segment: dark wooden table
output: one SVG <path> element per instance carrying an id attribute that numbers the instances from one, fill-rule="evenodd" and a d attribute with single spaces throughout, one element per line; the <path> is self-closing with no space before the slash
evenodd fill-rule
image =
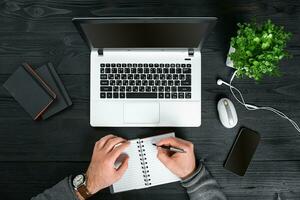
<path id="1" fill-rule="evenodd" d="M 172 128 L 91 128 L 89 124 L 89 50 L 82 40 L 71 22 L 72 17 L 101 16 L 215 16 L 219 18 L 219 22 L 204 46 L 202 68 L 202 125 L 198 128 L 175 128 L 177 136 L 194 141 L 198 157 L 204 158 L 213 176 L 217 179 L 229 199 L 300 199 L 300 134 L 295 131 L 290 124 L 271 113 L 263 111 L 247 111 L 234 100 L 240 121 L 235 129 L 225 129 L 219 122 L 216 109 L 216 101 L 223 96 L 231 98 L 228 88 L 216 86 L 217 76 L 228 80 L 231 71 L 224 64 L 230 38 L 236 32 L 236 23 L 250 20 L 255 16 L 259 22 L 270 18 L 277 24 L 282 25 L 294 34 L 287 48 L 295 57 L 281 63 L 283 76 L 279 78 L 267 78 L 259 85 L 248 79 L 238 80 L 234 83 L 242 90 L 248 102 L 263 105 L 269 105 L 280 109 L 300 123 L 300 31 L 300 1 L 291 1 L 267 0 L 263 1 L 195 0 L 144 1 L 132 0 L 123 1 L 77 0 L 39 0 L 0 0 L 0 84 L 2 85 L 9 76 L 22 62 L 26 61 L 37 67 L 49 61 L 53 62 L 73 101 L 74 106 L 47 121 L 34 122 L 4 89 L 0 86 L 0 191 L 1 199 L 27 199 L 53 185 L 68 175 L 83 172 L 87 167 L 95 141 L 111 132 L 127 138 L 132 138 L 148 136 Z M 260 132 L 262 139 L 245 177 L 239 177 L 223 169 L 222 165 L 238 131 L 243 125 Z M 140 190 L 111 195 L 108 190 L 102 191 L 93 199 L 188 199 L 180 184 L 174 183 L 144 190 Z"/>

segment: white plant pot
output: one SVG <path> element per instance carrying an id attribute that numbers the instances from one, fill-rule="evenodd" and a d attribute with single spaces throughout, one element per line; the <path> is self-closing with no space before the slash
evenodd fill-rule
<path id="1" fill-rule="evenodd" d="M 230 59 L 229 54 L 235 51 L 235 48 L 234 48 L 230 46 L 229 53 L 228 51 L 226 62 L 226 66 L 233 68 L 234 68 L 234 65 L 232 60 Z"/>

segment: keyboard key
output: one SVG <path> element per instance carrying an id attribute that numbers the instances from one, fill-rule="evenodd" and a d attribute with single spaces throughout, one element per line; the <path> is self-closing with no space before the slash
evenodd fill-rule
<path id="1" fill-rule="evenodd" d="M 117 73 L 117 68 L 112 68 L 111 72 L 113 73 Z"/>
<path id="2" fill-rule="evenodd" d="M 111 68 L 105 68 L 105 73 L 111 73 Z"/>
<path id="3" fill-rule="evenodd" d="M 129 82 L 128 80 L 123 80 L 123 85 L 126 86 L 130 83 Z"/>
<path id="4" fill-rule="evenodd" d="M 141 80 L 136 80 L 136 85 L 139 86 L 141 85 Z"/>
<path id="5" fill-rule="evenodd" d="M 153 73 L 151 74 L 156 73 L 156 69 L 154 68 L 150 68 L 150 73 Z"/>
<path id="6" fill-rule="evenodd" d="M 162 80 L 161 83 L 162 86 L 166 86 L 167 85 L 167 81 L 166 80 Z"/>
<path id="7" fill-rule="evenodd" d="M 106 98 L 106 94 L 104 93 L 100 93 L 100 98 Z"/>
<path id="8" fill-rule="evenodd" d="M 173 92 L 177 92 L 177 87 L 171 87 L 171 91 Z"/>
<path id="9" fill-rule="evenodd" d="M 160 92 L 164 92 L 164 87 L 159 87 L 158 91 Z"/>
<path id="10" fill-rule="evenodd" d="M 169 80 L 168 82 L 168 86 L 173 86 L 173 80 Z"/>
<path id="11" fill-rule="evenodd" d="M 154 85 L 154 81 L 153 80 L 149 80 L 149 85 L 152 86 Z"/>
<path id="12" fill-rule="evenodd" d="M 115 79 L 120 79 L 120 74 L 115 74 Z"/>
<path id="13" fill-rule="evenodd" d="M 179 77 L 180 80 L 184 80 L 185 79 L 185 75 L 184 74 L 180 74 Z"/>
<path id="14" fill-rule="evenodd" d="M 129 80 L 133 79 L 133 74 L 128 74 L 128 78 Z"/>
<path id="15" fill-rule="evenodd" d="M 157 92 L 157 87 L 155 86 L 152 87 L 152 92 Z"/>
<path id="16" fill-rule="evenodd" d="M 165 93 L 165 98 L 168 99 L 170 98 L 170 93 Z"/>
<path id="17" fill-rule="evenodd" d="M 142 83 L 143 86 L 147 86 L 148 84 L 148 80 L 143 80 Z"/>
<path id="18" fill-rule="evenodd" d="M 125 86 L 121 86 L 120 88 L 120 92 L 125 92 Z"/>
<path id="19" fill-rule="evenodd" d="M 133 92 L 138 92 L 138 87 L 136 86 L 135 85 L 132 89 Z"/>
<path id="20" fill-rule="evenodd" d="M 191 91 L 191 87 L 178 87 L 178 91 L 183 92 L 190 92 Z"/>
<path id="21" fill-rule="evenodd" d="M 182 71 L 182 69 L 180 68 L 176 68 L 176 73 L 180 74 Z"/>
<path id="22" fill-rule="evenodd" d="M 108 79 L 114 79 L 114 74 L 109 74 L 108 77 Z"/>
<path id="23" fill-rule="evenodd" d="M 127 79 L 127 74 L 122 74 L 121 77 L 121 79 Z"/>
<path id="24" fill-rule="evenodd" d="M 106 64 L 102 63 L 101 62 L 100 67 L 105 67 L 105 65 Z"/>
<path id="25" fill-rule="evenodd" d="M 157 98 L 157 93 L 126 93 L 126 98 Z"/>
<path id="26" fill-rule="evenodd" d="M 107 79 L 107 75 L 105 74 L 101 74 L 100 77 L 100 79 Z"/>
<path id="27" fill-rule="evenodd" d="M 143 68 L 138 68 L 137 72 L 138 70 L 138 73 L 143 73 Z"/>
<path id="28" fill-rule="evenodd" d="M 125 98 L 125 93 L 120 93 L 120 98 Z"/>
<path id="29" fill-rule="evenodd" d="M 113 93 L 113 98 L 119 98 L 119 94 L 117 93 Z"/>
<path id="30" fill-rule="evenodd" d="M 184 93 L 178 93 L 178 95 L 179 99 L 183 99 L 184 97 Z"/>
<path id="31" fill-rule="evenodd" d="M 145 74 L 141 74 L 140 76 L 142 80 L 146 79 L 146 75 Z"/>
<path id="32" fill-rule="evenodd" d="M 122 67 L 126 67 L 126 64 L 124 63 L 123 62 Z M 121 67 L 121 64 L 117 64 L 117 67 Z"/>
<path id="33" fill-rule="evenodd" d="M 139 88 L 139 92 L 144 92 L 145 91 L 145 87 L 144 86 L 140 86 Z"/>
<path id="34" fill-rule="evenodd" d="M 117 80 L 116 83 L 116 85 L 121 86 L 122 84 L 122 80 Z"/>
<path id="35" fill-rule="evenodd" d="M 180 63 L 179 65 L 177 62 L 176 67 L 180 67 Z"/>
<path id="36" fill-rule="evenodd" d="M 183 68 L 183 73 L 191 73 L 191 68 Z"/>
<path id="37" fill-rule="evenodd" d="M 114 63 L 110 65 L 112 66 L 110 67 L 116 67 L 116 64 Z"/>
<path id="38" fill-rule="evenodd" d="M 180 81 L 179 80 L 175 80 L 175 82 L 174 80 L 175 86 L 179 86 L 180 85 Z"/>
<path id="39" fill-rule="evenodd" d="M 129 83 L 130 86 L 134 86 L 135 85 L 135 81 L 134 80 L 130 80 Z"/>
<path id="40" fill-rule="evenodd" d="M 132 90 L 131 86 L 127 86 L 126 88 L 126 92 L 128 92 L 132 91 Z"/>
<path id="41" fill-rule="evenodd" d="M 152 79 L 153 78 L 152 74 L 147 74 L 147 79 Z"/>
<path id="42" fill-rule="evenodd" d="M 136 68 L 131 68 L 131 73 L 136 73 Z"/>
<path id="43" fill-rule="evenodd" d="M 191 97 L 191 93 L 185 93 L 185 97 L 186 99 L 190 99 Z"/>
<path id="44" fill-rule="evenodd" d="M 118 68 L 118 73 L 123 73 L 124 71 L 124 69 L 122 68 Z"/>
<path id="45" fill-rule="evenodd" d="M 115 80 L 110 80 L 110 85 L 113 86 L 117 83 L 116 82 Z"/>
<path id="46" fill-rule="evenodd" d="M 106 63 L 105 67 L 106 65 L 106 67 L 110 67 L 110 63 Z"/>
<path id="47" fill-rule="evenodd" d="M 144 73 L 149 73 L 150 72 L 149 68 L 144 68 Z"/>
<path id="48" fill-rule="evenodd" d="M 134 74 L 134 79 L 138 79 L 139 81 L 140 77 L 140 74 Z"/>
<path id="49" fill-rule="evenodd" d="M 155 85 L 158 86 L 160 85 L 160 80 L 155 80 Z"/>
<path id="50" fill-rule="evenodd" d="M 169 72 L 169 68 L 164 68 L 163 71 L 163 73 L 168 74 Z"/>
<path id="51" fill-rule="evenodd" d="M 112 93 L 107 93 L 107 98 L 112 98 Z"/>
<path id="52" fill-rule="evenodd" d="M 100 89 L 100 91 L 112 91 L 112 87 L 110 86 L 101 86 Z"/>
<path id="53" fill-rule="evenodd" d="M 191 80 L 191 75 L 186 75 L 186 80 Z"/>
<path id="54" fill-rule="evenodd" d="M 172 99 L 177 99 L 177 93 L 172 93 Z"/>
<path id="55" fill-rule="evenodd" d="M 114 92 L 118 92 L 119 90 L 119 86 L 114 86 L 113 89 Z"/>
<path id="56" fill-rule="evenodd" d="M 151 92 L 151 87 L 149 86 L 146 87 L 146 92 Z"/>
<path id="57" fill-rule="evenodd" d="M 109 81 L 107 80 L 101 80 L 100 83 L 100 85 L 109 85 Z"/>
<path id="58" fill-rule="evenodd" d="M 165 92 L 170 92 L 170 87 L 165 87 Z"/>
<path id="59" fill-rule="evenodd" d="M 125 67 L 124 72 L 128 74 L 129 72 L 130 74 L 130 68 L 126 68 Z"/>
<path id="60" fill-rule="evenodd" d="M 187 64 L 187 67 L 191 67 L 191 64 Z"/>
<path id="61" fill-rule="evenodd" d="M 187 86 L 191 85 L 191 80 L 184 80 L 186 81 L 181 81 L 181 85 L 183 86 Z"/>
<path id="62" fill-rule="evenodd" d="M 164 98 L 164 93 L 159 93 L 159 98 Z"/>
<path id="63" fill-rule="evenodd" d="M 103 73 L 101 74 L 105 73 L 105 69 L 104 68 L 100 68 L 100 73 Z"/>
<path id="64" fill-rule="evenodd" d="M 171 74 L 167 74 L 166 79 L 168 80 L 172 79 L 172 75 Z"/>
<path id="65" fill-rule="evenodd" d="M 170 73 L 175 73 L 175 68 L 171 68 L 170 71 Z"/>

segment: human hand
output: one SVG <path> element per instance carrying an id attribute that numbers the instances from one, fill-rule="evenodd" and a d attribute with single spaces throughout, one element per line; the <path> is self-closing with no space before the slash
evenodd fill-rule
<path id="1" fill-rule="evenodd" d="M 100 190 L 111 185 L 121 178 L 124 173 L 128 167 L 128 159 L 129 159 L 128 155 L 118 169 L 115 169 L 114 165 L 117 159 L 122 153 L 129 145 L 129 142 L 123 138 L 112 135 L 107 135 L 96 142 L 94 148 L 92 158 L 90 164 L 86 173 L 87 179 L 87 188 L 90 193 L 95 194 Z"/>
<path id="2" fill-rule="evenodd" d="M 196 165 L 194 151 L 194 146 L 191 142 L 177 138 L 171 137 L 170 138 L 166 138 L 159 141 L 156 145 L 159 146 L 165 145 L 168 146 L 176 147 L 184 150 L 185 152 L 186 153 L 181 153 L 177 152 L 175 153 L 158 147 L 158 152 L 157 156 L 160 161 L 173 173 L 182 179 L 186 178 L 190 175 L 195 171 Z"/>

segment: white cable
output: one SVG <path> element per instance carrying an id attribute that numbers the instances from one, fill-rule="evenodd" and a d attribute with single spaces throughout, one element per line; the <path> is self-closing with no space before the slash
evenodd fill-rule
<path id="1" fill-rule="evenodd" d="M 239 89 L 232 85 L 233 79 L 235 78 L 237 71 L 235 71 L 232 76 L 228 85 L 232 94 L 237 101 L 241 104 L 248 110 L 267 110 L 272 112 L 285 119 L 286 119 L 293 125 L 296 130 L 300 133 L 300 129 L 298 125 L 295 121 L 291 119 L 282 112 L 274 108 L 270 107 L 260 107 L 258 106 L 245 103 L 244 97 L 243 96 Z M 234 90 L 238 93 L 241 99 L 238 99 L 235 93 L 234 94 Z"/>

